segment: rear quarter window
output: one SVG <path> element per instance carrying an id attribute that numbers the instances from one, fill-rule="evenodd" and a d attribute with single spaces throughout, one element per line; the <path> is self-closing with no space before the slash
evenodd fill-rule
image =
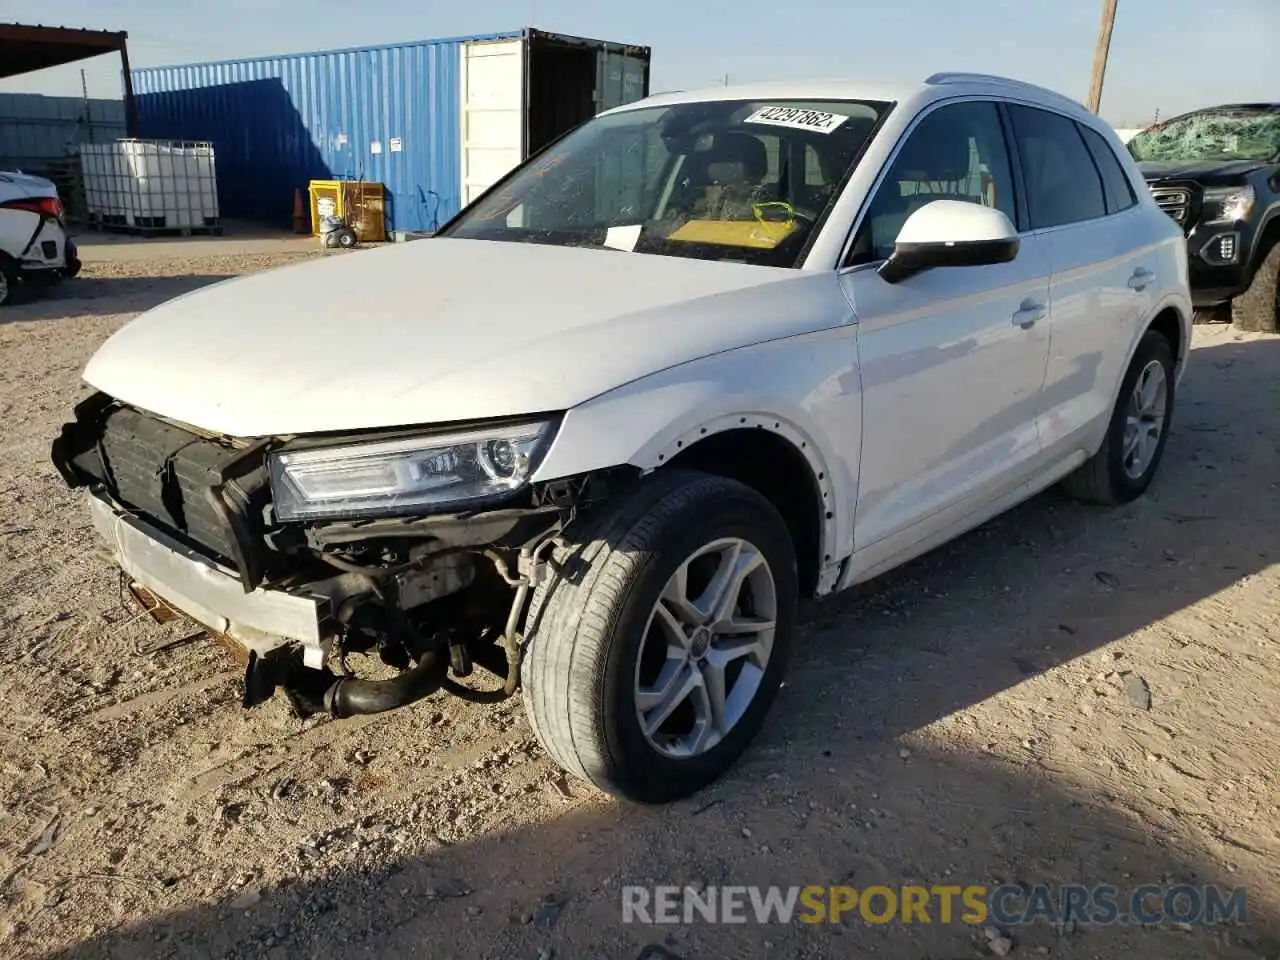
<path id="1" fill-rule="evenodd" d="M 1076 124 L 1096 165 L 1102 179 L 1108 215 L 1132 208 L 1137 205 L 1138 200 L 1130 180 L 1111 146 L 1103 136 L 1096 131 L 1081 124 Z"/>

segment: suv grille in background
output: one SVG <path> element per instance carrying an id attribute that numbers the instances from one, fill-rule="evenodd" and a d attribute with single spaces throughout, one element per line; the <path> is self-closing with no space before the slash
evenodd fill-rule
<path id="1" fill-rule="evenodd" d="M 1191 194 L 1188 189 L 1177 187 L 1152 187 L 1151 192 L 1158 206 L 1176 222 L 1180 225 L 1185 226 L 1187 222 L 1191 204 Z"/>

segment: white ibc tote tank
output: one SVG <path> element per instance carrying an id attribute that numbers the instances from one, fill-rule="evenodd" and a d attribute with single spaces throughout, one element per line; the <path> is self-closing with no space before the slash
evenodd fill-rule
<path id="1" fill-rule="evenodd" d="M 127 139 L 105 144 L 85 144 L 81 146 L 81 159 L 89 217 L 105 225 L 138 230 L 200 230 L 216 226 L 219 218 L 214 151 L 211 143 L 201 142 Z"/>

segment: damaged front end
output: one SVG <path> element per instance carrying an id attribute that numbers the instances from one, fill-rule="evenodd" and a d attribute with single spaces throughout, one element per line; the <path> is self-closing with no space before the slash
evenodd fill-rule
<path id="1" fill-rule="evenodd" d="M 69 487 L 86 488 L 92 520 L 137 600 L 158 620 L 179 613 L 246 653 L 244 706 L 258 705 L 282 689 L 300 716 L 323 712 L 339 717 L 382 712 L 414 702 L 443 688 L 474 701 L 501 701 L 517 690 L 523 622 L 531 591 L 548 573 L 545 556 L 575 514 L 626 477 L 605 473 L 538 485 L 529 480 L 554 433 L 555 420 L 346 436 L 243 440 L 205 434 L 96 394 L 81 404 L 54 444 L 51 457 Z M 393 674 L 384 680 L 355 677 L 348 658 L 355 654 L 375 655 Z M 483 690 L 459 683 L 477 666 L 501 679 L 501 687 Z"/>

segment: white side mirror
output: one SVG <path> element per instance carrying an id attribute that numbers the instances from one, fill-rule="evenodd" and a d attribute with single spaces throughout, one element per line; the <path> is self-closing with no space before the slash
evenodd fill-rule
<path id="1" fill-rule="evenodd" d="M 963 201 L 935 200 L 918 209 L 907 218 L 896 240 L 894 252 L 879 269 L 879 275 L 889 283 L 899 283 L 918 273 L 938 267 L 980 266 L 1009 262 L 1015 259 L 1021 245 L 1016 228 L 1001 210 Z"/>

